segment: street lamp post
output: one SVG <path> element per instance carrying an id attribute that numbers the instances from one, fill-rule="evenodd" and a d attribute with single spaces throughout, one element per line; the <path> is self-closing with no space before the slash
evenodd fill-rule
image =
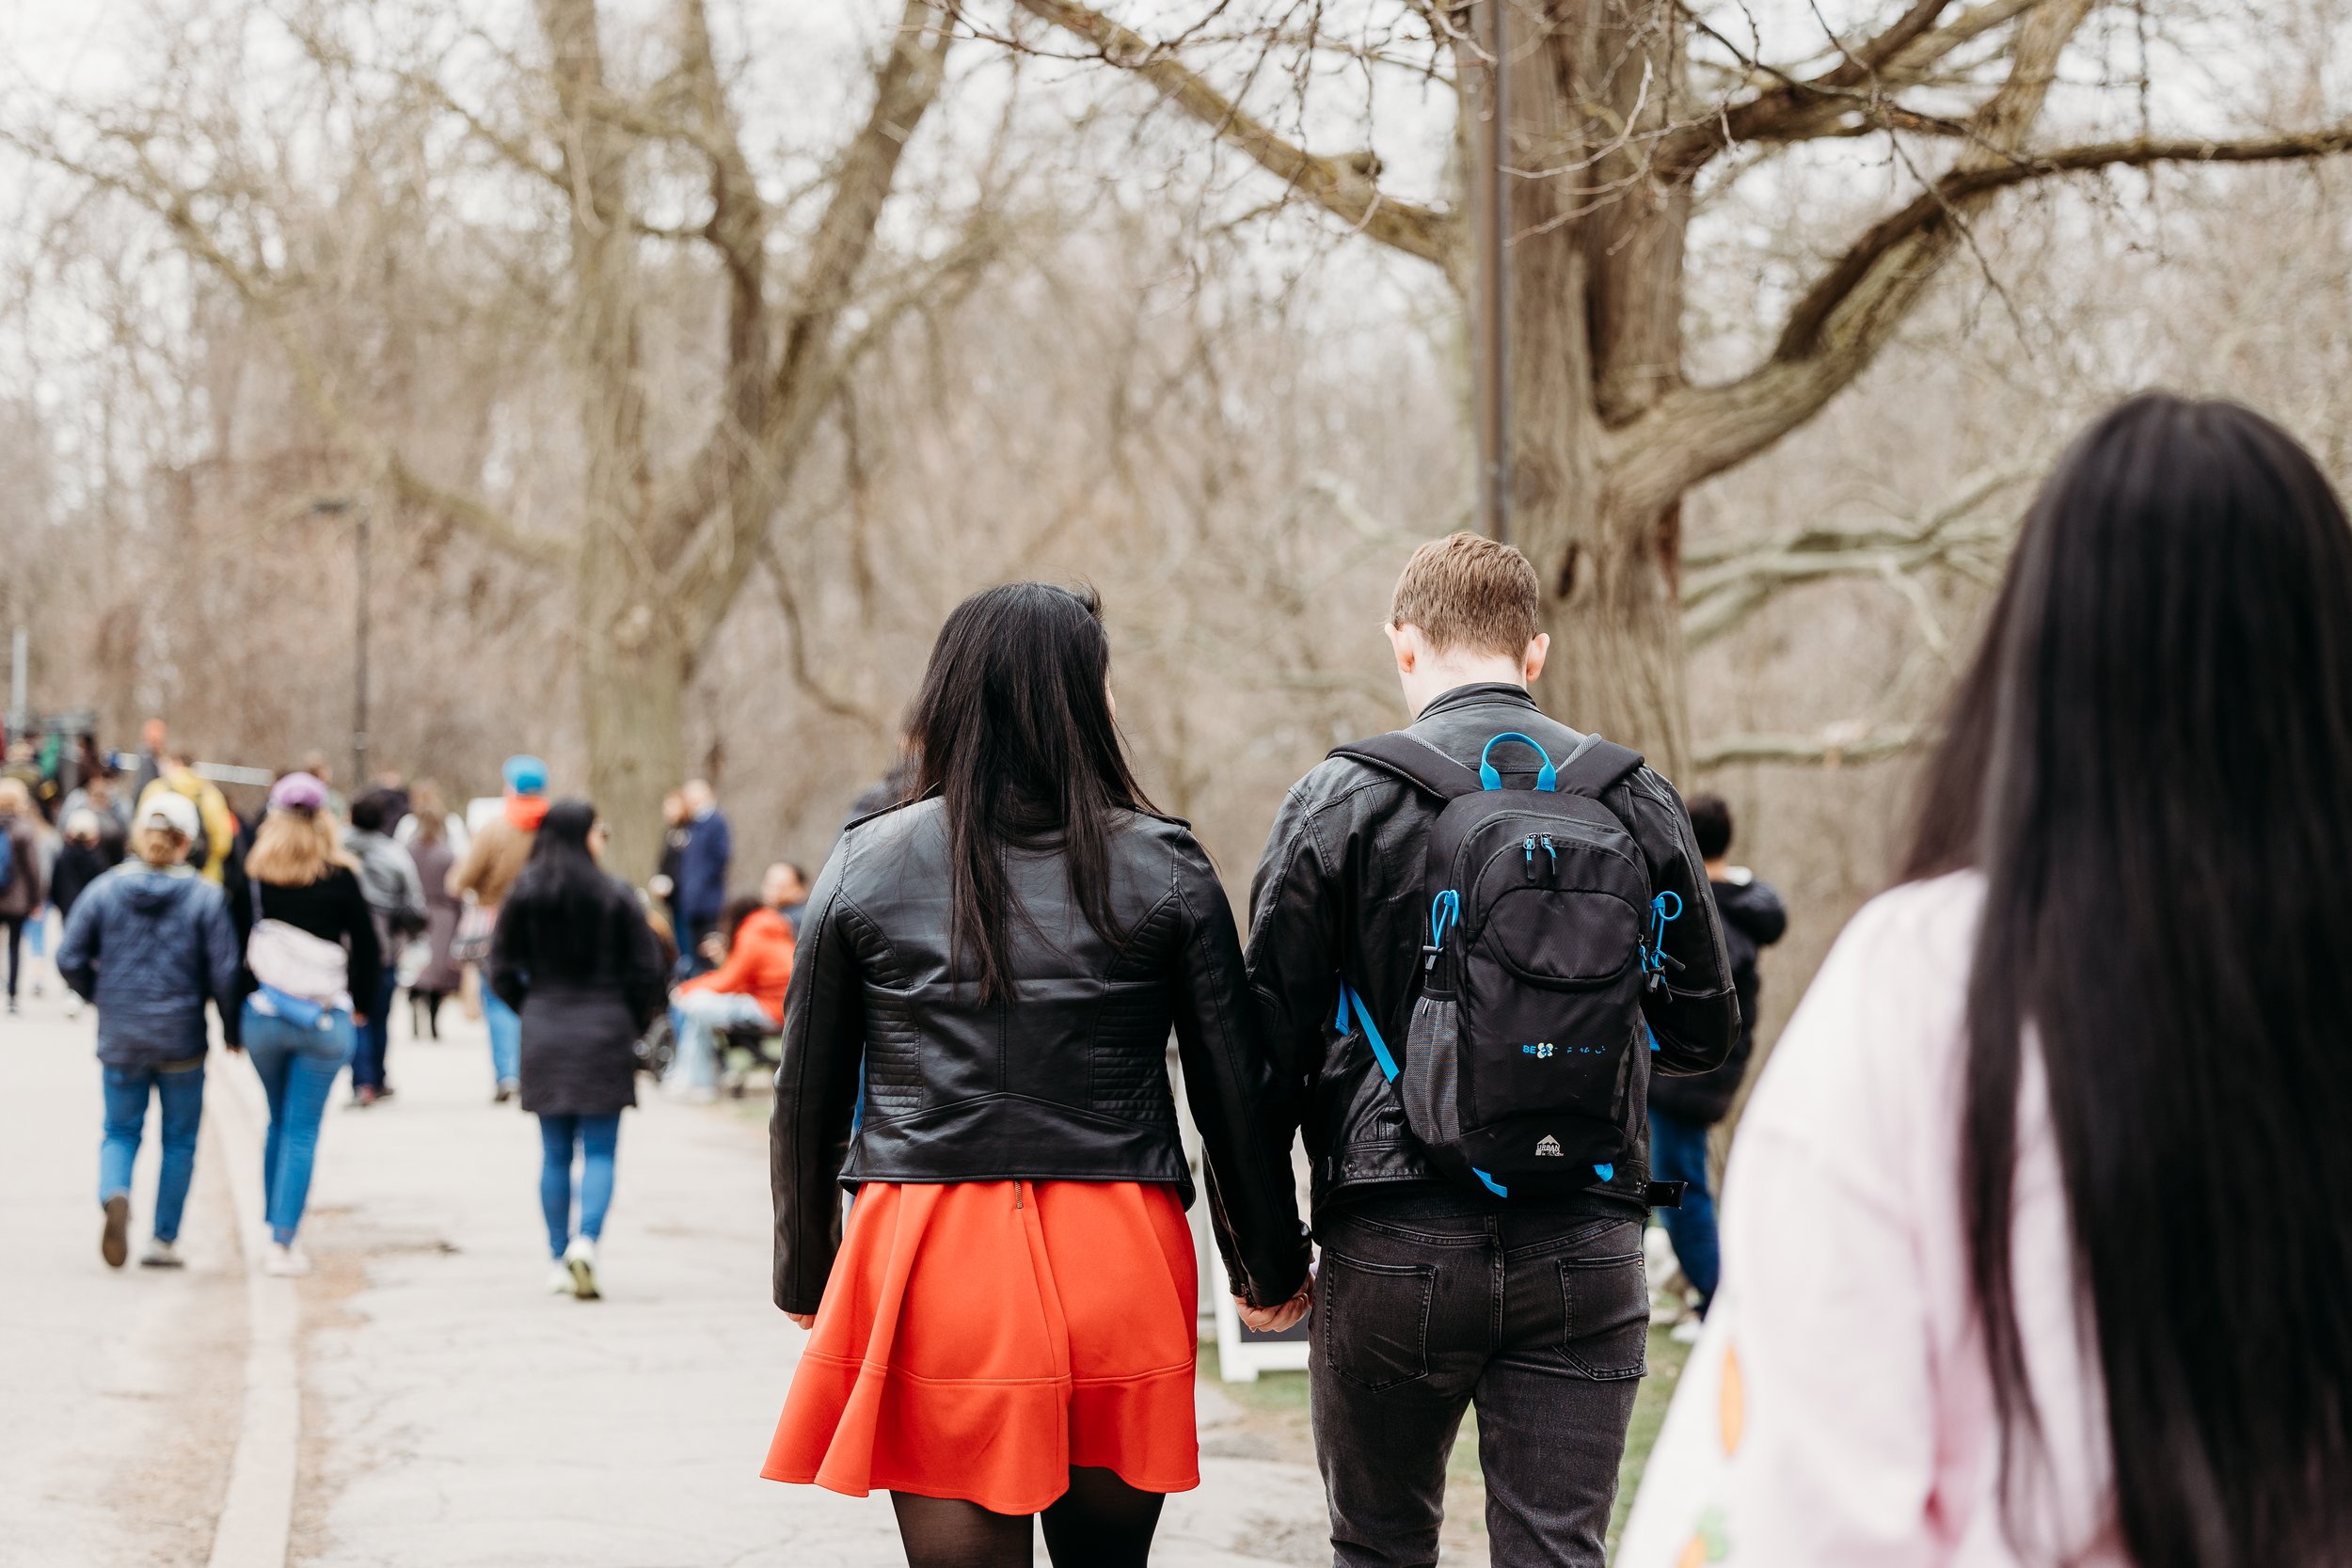
<path id="1" fill-rule="evenodd" d="M 310 511 L 317 515 L 355 515 L 356 571 L 355 657 L 352 751 L 353 774 L 351 791 L 354 798 L 367 786 L 369 752 L 368 715 L 370 608 L 370 508 L 346 497 L 315 500 Z"/>
<path id="2" fill-rule="evenodd" d="M 1476 11 L 1477 44 L 1486 62 L 1470 83 L 1481 121 L 1470 191 L 1476 248 L 1473 395 L 1477 457 L 1477 513 L 1482 531 L 1500 542 L 1508 540 L 1510 487 L 1508 344 L 1509 147 L 1506 55 L 1508 47 L 1507 11 L 1512 0 L 1483 0 Z"/>

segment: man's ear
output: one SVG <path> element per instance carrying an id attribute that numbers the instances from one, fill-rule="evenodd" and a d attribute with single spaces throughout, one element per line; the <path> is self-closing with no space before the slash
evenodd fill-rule
<path id="1" fill-rule="evenodd" d="M 1391 623 L 1383 627 L 1391 645 L 1398 673 L 1402 675 L 1413 674 L 1422 653 L 1422 641 L 1417 629 Z"/>
<path id="2" fill-rule="evenodd" d="M 1548 633 L 1538 633 L 1529 643 L 1524 651 L 1522 663 L 1524 679 L 1531 687 L 1537 681 L 1546 663 L 1550 641 Z"/>

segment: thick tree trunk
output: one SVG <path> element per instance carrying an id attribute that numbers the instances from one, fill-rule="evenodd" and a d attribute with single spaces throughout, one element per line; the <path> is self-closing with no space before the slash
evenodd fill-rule
<path id="1" fill-rule="evenodd" d="M 650 543 L 653 499 L 640 349 L 636 239 L 627 182 L 631 139 L 608 117 L 596 0 L 537 0 L 565 125 L 564 156 L 571 196 L 569 347 L 580 380 L 580 418 L 585 464 L 576 594 L 591 792 L 612 833 L 607 863 L 619 874 L 642 883 L 659 860 L 661 794 L 678 782 L 683 753 L 681 698 L 691 661 L 674 607 L 659 586 Z"/>
<path id="2" fill-rule="evenodd" d="M 1679 606 L 1673 583 L 1671 523 L 1613 510 L 1604 491 L 1590 495 L 1559 523 L 1571 534 L 1565 577 L 1547 581 L 1546 622 L 1554 641 L 1536 694 L 1548 712 L 1577 729 L 1593 731 L 1642 752 L 1663 776 L 1683 785 L 1691 752 Z"/>
<path id="3" fill-rule="evenodd" d="M 1543 583 L 1553 650 L 1537 695 L 1561 721 L 1641 750 L 1670 778 L 1684 772 L 1690 745 L 1677 578 L 1679 507 L 1654 512 L 1617 500 L 1606 464 L 1607 431 L 1681 381 L 1681 278 L 1688 191 L 1657 186 L 1644 172 L 1642 133 L 1661 121 L 1677 94 L 1679 17 L 1670 0 L 1533 0 L 1512 6 L 1512 295 L 1513 541 L 1530 554 Z"/>
<path id="4" fill-rule="evenodd" d="M 660 798 L 680 782 L 684 752 L 682 715 L 684 690 L 691 673 L 687 654 L 660 633 L 641 607 L 607 607 L 604 635 L 584 637 L 580 662 L 591 794 L 611 832 L 607 868 L 641 885 L 658 865 L 662 828 Z M 631 585 L 625 580 L 617 585 L 626 596 Z M 609 598 L 602 593 L 582 597 Z"/>

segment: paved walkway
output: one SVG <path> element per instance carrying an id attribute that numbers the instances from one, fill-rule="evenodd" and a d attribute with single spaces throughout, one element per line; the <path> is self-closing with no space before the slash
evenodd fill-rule
<path id="1" fill-rule="evenodd" d="M 543 1294 L 548 1263 L 536 1200 L 536 1126 L 512 1108 L 491 1106 L 485 1037 L 448 1008 L 442 1044 L 396 1037 L 389 1072 L 399 1095 L 373 1111 L 330 1110 L 304 1240 L 321 1267 L 297 1291 L 300 1437 L 287 1562 L 337 1567 L 699 1568 L 722 1564 L 851 1568 L 900 1562 L 887 1502 L 770 1484 L 755 1476 L 802 1337 L 769 1306 L 765 1132 L 731 1110 L 652 1102 L 624 1122 L 616 1200 L 604 1243 L 606 1300 L 592 1305 Z M 68 1023 L 54 997 L 0 1024 L 0 1244 L 10 1288 L 0 1291 L 0 1566 L 150 1565 L 278 1568 L 276 1561 L 219 1560 L 213 1528 L 231 1489 L 246 1503 L 271 1497 L 268 1398 L 248 1398 L 277 1318 L 264 1292 L 248 1293 L 228 1162 L 258 1160 L 258 1091 L 243 1059 L 214 1054 L 207 1134 L 183 1241 L 192 1266 L 180 1275 L 105 1270 L 96 1256 L 97 1084 L 88 1017 Z M 1271 1457 L 1241 1412 L 1203 1386 L 1203 1489 L 1171 1500 L 1154 1561 L 1176 1568 L 1328 1561 L 1319 1485 L 1308 1465 Z M 143 1237 L 154 1153 L 149 1148 L 134 1203 Z"/>

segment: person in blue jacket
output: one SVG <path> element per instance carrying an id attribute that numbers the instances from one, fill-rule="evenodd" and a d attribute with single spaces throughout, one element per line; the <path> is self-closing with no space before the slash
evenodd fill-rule
<path id="1" fill-rule="evenodd" d="M 135 857 L 93 881 L 73 906 L 56 962 L 69 989 L 96 1006 L 105 1106 L 98 1193 L 104 1216 L 101 1256 L 116 1269 L 127 1259 L 131 1179 L 151 1096 L 160 1104 L 162 1158 L 151 1243 L 140 1259 L 147 1267 L 179 1267 L 176 1239 L 192 1178 L 201 1116 L 208 1036 L 204 1009 L 208 998 L 225 1012 L 237 982 L 240 953 L 223 892 L 183 863 L 201 828 L 193 802 L 171 792 L 158 792 L 141 808 L 132 837 Z"/>
<path id="2" fill-rule="evenodd" d="M 715 929 L 727 900 L 727 879 L 732 850 L 730 827 L 717 805 L 712 786 L 705 780 L 688 782 L 681 792 L 687 811 L 687 840 L 680 853 L 672 899 L 683 927 L 676 933 L 682 966 L 705 967 L 699 958 L 703 940 Z"/>

